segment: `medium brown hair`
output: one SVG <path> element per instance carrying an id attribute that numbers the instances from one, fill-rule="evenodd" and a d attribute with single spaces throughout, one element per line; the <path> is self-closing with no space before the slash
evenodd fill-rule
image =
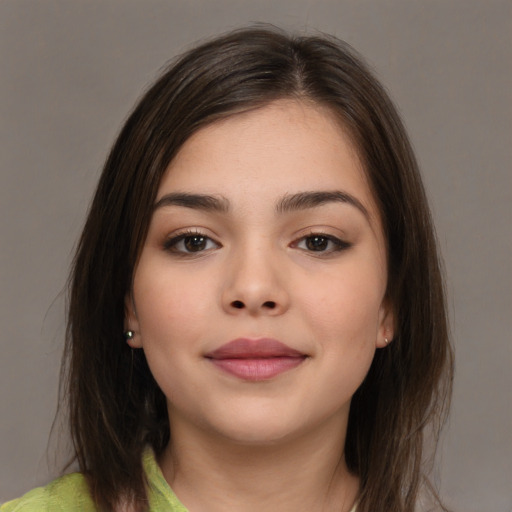
<path id="1" fill-rule="evenodd" d="M 326 107 L 336 115 L 355 142 L 381 214 L 388 248 L 388 299 L 393 305 L 396 317 L 395 336 L 392 345 L 377 352 L 367 376 L 352 400 L 344 455 L 349 469 L 361 479 L 358 512 L 413 512 L 421 482 L 425 427 L 429 425 L 436 440 L 450 397 L 452 373 L 452 353 L 449 341 L 442 277 L 430 212 L 414 155 L 401 120 L 384 90 L 356 53 L 346 43 L 327 36 L 291 36 L 269 26 L 238 30 L 204 43 L 177 59 L 146 93 L 127 120 L 105 164 L 77 250 L 70 279 L 70 296 L 63 390 L 69 400 L 71 429 L 76 457 L 99 506 L 112 511 L 121 500 L 131 500 L 141 511 L 147 506 L 145 481 L 141 458 L 146 445 L 159 455 L 170 440 L 166 399 L 151 375 L 142 350 L 131 351 L 123 336 L 125 302 L 151 218 L 153 206 L 162 176 L 180 147 L 195 131 L 217 120 L 285 98 L 297 98 Z"/>

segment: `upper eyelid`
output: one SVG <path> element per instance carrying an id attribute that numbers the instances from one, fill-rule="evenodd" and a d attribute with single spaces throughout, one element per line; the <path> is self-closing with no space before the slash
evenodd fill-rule
<path id="1" fill-rule="evenodd" d="M 293 238 L 296 240 L 302 239 L 311 236 L 323 236 L 329 238 L 337 239 L 342 241 L 346 241 L 349 237 L 348 233 L 344 230 L 339 227 L 323 225 L 316 226 L 309 226 L 305 228 L 295 231 Z"/>
<path id="2" fill-rule="evenodd" d="M 216 238 L 220 238 L 220 236 L 216 234 L 210 234 L 212 230 L 205 228 L 180 228 L 173 231 L 165 236 L 166 239 L 174 239 L 179 237 L 188 235 L 192 236 L 197 235 L 212 239 L 217 242 Z M 343 241 L 345 237 L 344 235 L 334 234 L 322 229 L 306 228 L 302 228 L 299 233 L 291 237 L 294 241 L 312 236 L 321 236 L 332 239 L 338 239 Z"/>
<path id="3" fill-rule="evenodd" d="M 318 237 L 322 237 L 334 242 L 340 242 L 344 244 L 351 245 L 351 243 L 349 242 L 343 237 L 338 236 L 318 231 L 317 233 L 316 231 L 308 234 L 306 234 L 296 238 L 293 243 L 295 243 L 306 239 L 309 238 L 317 236 Z"/>
<path id="4" fill-rule="evenodd" d="M 347 239 L 351 237 L 339 227 L 331 226 L 310 226 L 312 225 L 296 230 L 294 234 L 290 233 L 289 244 L 293 244 L 310 236 L 320 236 L 325 237 L 334 241 L 338 240 L 349 245 L 353 244 Z M 187 227 L 177 228 L 165 234 L 162 243 L 166 244 L 179 238 L 190 236 L 202 236 L 211 240 L 219 245 L 223 245 L 221 241 L 222 235 L 209 227 L 199 225 L 195 226 L 192 225 Z"/>
<path id="5" fill-rule="evenodd" d="M 204 231 L 194 228 L 188 229 L 186 228 L 182 230 L 177 230 L 165 236 L 163 241 L 164 245 L 175 241 L 179 241 L 189 236 L 193 237 L 194 236 L 200 236 L 211 240 L 220 246 L 220 242 L 216 238 L 216 237 L 206 233 Z"/>
<path id="6" fill-rule="evenodd" d="M 171 240 L 179 237 L 186 236 L 203 236 L 212 240 L 217 241 L 218 236 L 209 229 L 202 227 L 190 227 L 185 228 L 179 228 L 172 231 L 165 235 L 165 240 Z"/>
<path id="7" fill-rule="evenodd" d="M 199 251 L 193 251 L 175 250 L 176 246 L 182 242 L 188 237 L 192 237 L 196 236 L 203 237 L 209 241 L 214 243 L 215 248 L 219 248 L 223 245 L 212 237 L 200 232 L 194 231 L 184 231 L 184 232 L 171 235 L 165 238 L 162 244 L 163 251 L 174 253 L 175 255 L 179 255 L 183 256 L 190 255 L 190 256 L 194 255 L 198 256 L 203 253 L 209 252 L 213 249 L 211 248 Z"/>

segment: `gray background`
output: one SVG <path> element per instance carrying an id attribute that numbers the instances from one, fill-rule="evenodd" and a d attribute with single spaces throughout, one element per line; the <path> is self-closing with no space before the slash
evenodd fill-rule
<path id="1" fill-rule="evenodd" d="M 120 125 L 140 93 L 167 60 L 200 38 L 253 21 L 267 21 L 292 29 L 319 29 L 346 39 L 368 59 L 399 105 L 420 161 L 433 208 L 446 264 L 452 327 L 457 354 L 457 369 L 452 412 L 439 455 L 438 481 L 448 504 L 460 512 L 510 512 L 512 508 L 511 334 L 512 330 L 511 215 L 512 2 L 493 0 L 315 0 L 285 1 L 71 0 L 0 0 L 0 241 L 1 245 L 0 500 L 12 498 L 56 474 L 54 457 L 45 455 L 49 433 L 55 411 L 59 363 L 63 341 L 64 284 L 73 248 L 103 161 Z"/>

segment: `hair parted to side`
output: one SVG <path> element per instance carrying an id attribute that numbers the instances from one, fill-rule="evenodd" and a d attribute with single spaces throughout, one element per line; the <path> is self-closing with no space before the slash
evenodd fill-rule
<path id="1" fill-rule="evenodd" d="M 68 395 L 72 436 L 77 460 L 90 485 L 92 494 L 100 507 L 113 511 L 120 502 L 132 501 L 140 511 L 148 509 L 141 453 L 149 445 L 159 455 L 170 440 L 165 396 L 155 383 L 141 350 L 132 352 L 124 338 L 125 299 L 130 292 L 133 275 L 146 236 L 160 180 L 179 148 L 193 133 L 211 122 L 285 98 L 295 98 L 327 107 L 334 113 L 354 140 L 381 213 L 388 249 L 388 300 L 392 302 L 397 320 L 393 344 L 377 352 L 367 377 L 352 399 L 345 451 L 347 466 L 361 478 L 358 512 L 412 512 L 422 479 L 424 429 L 429 424 L 436 440 L 451 393 L 453 359 L 449 341 L 442 276 L 429 209 L 413 152 L 398 114 L 382 87 L 352 49 L 344 42 L 326 36 L 290 36 L 273 27 L 261 26 L 232 32 L 198 46 L 177 59 L 142 98 L 126 122 L 106 162 L 79 244 L 71 273 L 67 341 L 63 365 L 63 391 Z"/>

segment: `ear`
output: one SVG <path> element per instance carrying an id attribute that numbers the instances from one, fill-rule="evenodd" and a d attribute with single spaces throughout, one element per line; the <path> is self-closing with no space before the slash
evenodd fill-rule
<path id="1" fill-rule="evenodd" d="M 383 348 L 392 342 L 395 331 L 395 317 L 394 308 L 389 299 L 385 298 L 383 301 L 379 311 L 379 323 L 376 344 L 376 348 Z"/>
<path id="2" fill-rule="evenodd" d="M 131 293 L 128 293 L 125 298 L 125 311 L 124 328 L 124 332 L 131 331 L 134 333 L 133 337 L 127 338 L 126 343 L 132 348 L 142 348 L 142 340 L 141 340 L 139 324 L 134 301 Z"/>

